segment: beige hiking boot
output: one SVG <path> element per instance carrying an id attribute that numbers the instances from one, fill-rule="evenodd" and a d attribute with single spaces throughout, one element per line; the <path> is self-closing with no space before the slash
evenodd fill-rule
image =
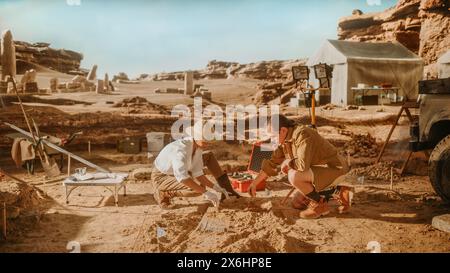
<path id="1" fill-rule="evenodd" d="M 300 212 L 300 218 L 305 219 L 316 219 L 322 216 L 324 216 L 330 213 L 327 202 L 323 197 L 319 202 L 313 201 L 315 200 L 310 200 L 306 210 Z"/>
<path id="2" fill-rule="evenodd" d="M 353 194 L 353 188 L 344 186 L 340 186 L 339 194 L 335 196 L 335 198 L 339 203 L 340 204 L 337 209 L 337 210 L 339 214 L 343 214 L 348 213 L 350 209 L 352 204 Z"/>

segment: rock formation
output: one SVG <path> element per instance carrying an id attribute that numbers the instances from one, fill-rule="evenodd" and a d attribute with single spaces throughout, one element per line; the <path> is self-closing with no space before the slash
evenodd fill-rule
<path id="1" fill-rule="evenodd" d="M 16 75 L 16 63 L 15 50 L 13 38 L 12 34 L 10 30 L 6 30 L 2 35 L 1 46 L 1 52 L 0 56 L 1 56 L 2 71 L 1 80 L 5 80 L 7 76 L 11 75 L 13 77 L 17 76 Z"/>
<path id="2" fill-rule="evenodd" d="M 291 78 L 291 69 L 293 65 L 305 64 L 306 60 L 270 61 L 265 61 L 247 64 L 240 64 L 236 62 L 226 62 L 213 60 L 208 63 L 205 69 L 201 70 L 193 71 L 193 76 L 195 80 L 204 79 L 218 79 L 241 78 L 258 79 L 272 81 L 287 80 Z M 185 71 L 178 71 L 180 72 L 160 73 L 152 75 L 147 75 L 144 79 L 141 75 L 140 80 L 161 81 L 165 81 L 184 80 Z"/>
<path id="3" fill-rule="evenodd" d="M 83 73 L 80 69 L 80 63 L 83 58 L 83 55 L 74 51 L 62 49 L 54 49 L 49 47 L 50 43 L 33 43 L 33 44 L 21 41 L 14 41 L 15 47 L 17 61 L 22 61 L 26 63 L 33 63 L 64 73 L 82 74 Z M 20 62 L 18 62 L 18 70 L 24 70 L 19 66 Z"/>
<path id="4" fill-rule="evenodd" d="M 112 80 L 113 82 L 117 82 L 121 80 L 124 81 L 129 81 L 129 78 L 127 74 L 123 72 L 121 72 L 117 75 L 114 75 Z"/>
<path id="5" fill-rule="evenodd" d="M 450 47 L 450 5 L 448 0 L 400 0 L 397 5 L 387 10 L 382 12 L 366 14 L 355 12 L 350 16 L 339 19 L 338 37 L 343 40 L 364 41 L 398 41 L 412 51 L 416 53 L 424 59 L 426 65 L 430 65 L 427 69 L 434 73 L 434 65 L 439 56 L 445 53 Z"/>
<path id="6" fill-rule="evenodd" d="M 419 55 L 425 59 L 428 64 L 434 64 L 430 69 L 434 75 L 438 68 L 434 65 L 439 57 L 447 52 L 450 48 L 450 2 L 447 0 L 422 0 L 421 2 L 419 16 L 421 20 L 420 44 Z"/>
<path id="7" fill-rule="evenodd" d="M 95 81 L 97 77 L 96 73 L 97 73 L 98 66 L 97 65 L 93 65 L 93 66 L 88 75 L 87 78 L 90 81 Z"/>

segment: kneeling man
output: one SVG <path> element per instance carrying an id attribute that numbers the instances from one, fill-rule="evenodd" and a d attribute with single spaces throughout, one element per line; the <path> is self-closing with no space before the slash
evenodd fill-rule
<path id="1" fill-rule="evenodd" d="M 204 139 L 203 127 L 200 134 L 195 134 L 194 129 L 191 127 L 188 131 L 189 136 L 183 138 L 175 141 L 164 147 L 155 160 L 151 178 L 154 190 L 154 197 L 158 204 L 163 208 L 167 208 L 171 203 L 172 197 L 194 197 L 202 195 L 216 206 L 218 206 L 221 199 L 225 198 L 231 195 L 238 197 L 240 196 L 232 188 L 229 178 L 219 165 L 217 160 L 212 153 L 204 150 L 208 145 L 208 141 Z M 205 165 L 215 178 L 219 184 L 215 184 L 206 177 L 203 171 Z M 222 198 L 213 192 L 206 190 L 209 188 L 221 193 Z"/>
<path id="2" fill-rule="evenodd" d="M 278 174 L 277 167 L 281 165 L 281 171 L 287 175 L 289 181 L 298 191 L 294 198 L 293 206 L 303 210 L 299 213 L 301 218 L 317 218 L 330 212 L 328 207 L 326 198 L 318 193 L 330 186 L 339 177 L 348 172 L 348 167 L 347 163 L 338 153 L 337 149 L 328 141 L 321 136 L 315 129 L 300 125 L 295 125 L 294 122 L 282 115 L 272 115 L 271 121 L 279 121 L 279 130 L 274 132 L 272 126 L 273 122 L 268 122 L 268 128 L 272 137 L 277 137 L 279 145 L 277 149 L 273 152 L 271 159 L 263 161 L 262 166 L 262 170 L 249 188 L 249 192 L 251 196 L 256 196 L 256 186 L 269 176 L 274 176 Z M 340 190 L 337 194 L 337 199 L 341 204 L 338 208 L 338 213 L 344 213 L 348 211 L 350 207 L 350 188 L 340 186 Z"/>

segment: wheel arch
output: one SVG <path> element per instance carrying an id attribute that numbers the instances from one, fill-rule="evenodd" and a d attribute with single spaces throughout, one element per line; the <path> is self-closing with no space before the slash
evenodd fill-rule
<path id="1" fill-rule="evenodd" d="M 450 135 L 450 113 L 447 113 L 447 115 L 440 114 L 439 116 L 436 116 L 428 123 L 424 132 L 425 139 L 429 142 L 431 146 L 435 146 L 436 145 L 443 139 L 447 136 Z"/>

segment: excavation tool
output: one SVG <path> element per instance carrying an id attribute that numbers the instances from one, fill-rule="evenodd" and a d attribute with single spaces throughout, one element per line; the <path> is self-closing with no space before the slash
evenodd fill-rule
<path id="1" fill-rule="evenodd" d="M 25 119 L 29 132 L 29 134 L 32 139 L 33 143 L 41 162 L 43 168 L 47 176 L 52 177 L 58 176 L 60 173 L 58 166 L 47 154 L 40 144 L 38 136 L 36 139 L 35 133 L 32 128 L 28 117 L 17 89 L 16 81 L 15 81 L 14 77 L 10 76 L 7 79 L 7 83 L 12 83 L 14 91 L 18 99 L 19 105 L 21 109 Z"/>
<path id="2" fill-rule="evenodd" d="M 254 179 L 261 170 L 262 162 L 266 159 L 270 159 L 273 151 L 265 151 L 262 146 L 262 143 L 257 143 L 253 145 L 253 146 L 247 171 L 245 172 L 241 172 L 233 173 L 230 177 L 230 179 L 233 189 L 239 192 L 244 193 L 248 192 L 248 190 Z M 265 180 L 258 184 L 256 191 L 264 191 L 266 186 L 266 182 Z"/>
<path id="3" fill-rule="evenodd" d="M 100 172 L 106 173 L 110 173 L 111 171 L 107 169 L 101 167 L 78 156 L 44 139 L 40 139 L 37 137 L 21 129 L 14 125 L 7 123 L 3 123 L 18 132 L 28 137 L 32 138 L 36 141 L 40 140 L 41 142 L 49 147 L 66 155 L 77 161 L 97 170 Z"/>

